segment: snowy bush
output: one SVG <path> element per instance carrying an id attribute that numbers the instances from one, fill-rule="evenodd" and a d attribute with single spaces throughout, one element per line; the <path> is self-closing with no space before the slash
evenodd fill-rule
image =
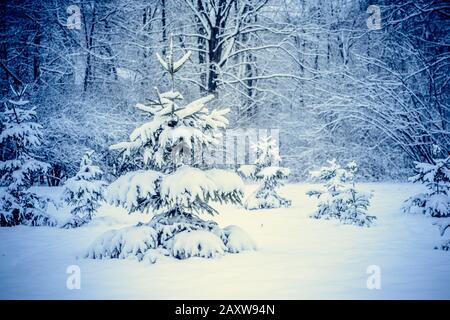
<path id="1" fill-rule="evenodd" d="M 155 262 L 160 255 L 171 255 L 179 259 L 184 259 L 192 257 L 214 258 L 227 252 L 236 253 L 246 250 L 256 250 L 256 245 L 249 235 L 237 226 L 229 226 L 223 229 L 219 228 L 216 222 L 203 220 L 194 215 L 190 216 L 182 215 L 168 216 L 164 214 L 159 214 L 153 218 L 149 224 L 141 224 L 116 230 L 107 231 L 97 239 L 90 246 L 85 254 L 85 258 L 98 259 L 108 259 L 115 258 L 122 259 L 135 258 L 139 261 L 145 260 L 151 263 Z"/>
<path id="2" fill-rule="evenodd" d="M 97 259 L 107 259 L 116 258 L 121 259 L 132 258 L 136 258 L 140 261 L 144 258 L 145 254 L 148 250 L 157 248 L 157 233 L 153 228 L 143 225 L 139 225 L 137 226 L 127 227 L 120 229 L 107 231 L 94 241 L 88 249 L 85 255 L 86 258 Z"/>
<path id="3" fill-rule="evenodd" d="M 173 239 L 172 252 L 173 256 L 179 259 L 184 259 L 192 257 L 214 258 L 224 254 L 227 248 L 219 237 L 213 233 L 202 230 L 197 230 L 195 231 L 184 231 L 177 234 Z"/>
<path id="4" fill-rule="evenodd" d="M 244 205 L 246 209 L 252 210 L 255 209 L 264 209 L 284 207 L 288 207 L 291 205 L 291 201 L 283 198 L 278 194 L 276 190 L 283 185 L 283 180 L 289 177 L 290 173 L 289 169 L 273 165 L 281 160 L 276 142 L 271 136 L 260 140 L 257 144 L 253 146 L 256 152 L 256 158 L 254 167 L 254 171 L 252 171 L 248 168 L 240 168 L 241 174 L 249 174 L 257 180 L 262 182 L 255 192 L 248 197 Z"/>
<path id="5" fill-rule="evenodd" d="M 318 190 L 309 190 L 306 195 L 319 197 L 318 208 L 311 217 L 318 219 L 337 219 L 346 224 L 353 224 L 359 226 L 371 226 L 376 218 L 375 216 L 369 216 L 367 212 L 370 202 L 371 194 L 367 194 L 356 190 L 354 176 L 357 170 L 357 163 L 351 162 L 344 168 L 337 164 L 335 159 L 328 161 L 328 166 L 324 166 L 320 170 L 311 172 L 312 177 L 324 183 L 326 191 Z"/>
<path id="6" fill-rule="evenodd" d="M 103 199 L 103 194 L 106 183 L 100 179 L 102 172 L 98 166 L 93 165 L 91 159 L 93 152 L 89 151 L 83 156 L 78 173 L 73 177 L 67 180 L 64 186 L 63 199 L 66 203 L 72 207 L 71 212 L 72 217 L 63 226 L 63 228 L 71 228 L 78 227 L 92 220 L 94 212 L 100 207 L 100 203 Z"/>
<path id="7" fill-rule="evenodd" d="M 193 214 L 177 215 L 168 215 L 163 213 L 155 216 L 149 223 L 149 225 L 156 230 L 158 237 L 159 245 L 163 248 L 170 250 L 173 238 L 178 233 L 186 231 L 203 230 L 215 233 L 222 233 L 216 222 L 212 221 L 206 221 Z"/>
<path id="8" fill-rule="evenodd" d="M 151 120 L 137 128 L 131 134 L 128 141 L 118 143 L 110 147 L 120 153 L 122 162 L 143 164 L 139 170 L 129 172 L 120 177 L 108 187 L 106 198 L 109 203 L 127 208 L 129 212 L 137 211 L 150 212 L 155 215 L 146 226 L 154 231 L 156 242 L 146 248 L 161 250 L 179 258 L 187 258 L 193 256 L 214 257 L 225 252 L 227 248 L 221 239 L 223 233 L 215 222 L 202 220 L 197 214 L 205 213 L 213 215 L 218 212 L 209 204 L 211 201 L 240 204 L 243 193 L 243 184 L 241 178 L 235 173 L 217 169 L 204 170 L 199 168 L 199 164 L 191 162 L 194 157 L 217 142 L 216 137 L 218 130 L 226 128 L 228 121 L 225 116 L 230 109 L 215 110 L 209 111 L 205 105 L 215 97 L 211 94 L 182 106 L 183 97 L 173 86 L 174 73 L 182 67 L 190 53 L 186 53 L 181 59 L 175 62 L 173 58 L 173 47 L 171 41 L 166 59 L 158 58 L 164 70 L 169 74 L 172 81 L 172 90 L 162 93 L 156 90 L 156 98 L 149 103 L 135 105 L 138 109 L 152 116 Z M 95 250 L 88 252 L 87 257 L 98 256 L 119 257 L 123 254 L 129 255 L 115 238 L 107 234 L 106 238 L 95 244 Z M 141 236 L 146 245 L 145 234 L 136 233 L 136 244 Z M 143 257 L 144 253 L 140 249 L 138 255 Z M 149 260 L 154 256 L 149 254 Z"/>
<path id="9" fill-rule="evenodd" d="M 15 90 L 12 86 L 11 88 L 16 97 L 4 103 L 5 110 L 1 113 L 2 129 L 0 136 L 0 142 L 5 148 L 10 150 L 7 158 L 0 162 L 0 186 L 7 186 L 0 192 L 0 226 L 13 226 L 21 224 L 34 226 L 47 225 L 52 226 L 56 225 L 56 220 L 47 214 L 47 205 L 50 199 L 38 195 L 30 190 L 34 179 L 43 174 L 50 168 L 49 164 L 36 159 L 36 149 L 42 145 L 42 126 L 36 122 L 36 115 L 35 108 L 26 107 L 30 102 L 24 99 L 26 87 L 20 90 Z"/>
<path id="10" fill-rule="evenodd" d="M 435 223 L 439 228 L 440 234 L 443 238 L 444 237 L 446 230 L 450 229 L 450 219 L 445 219 L 444 221 Z M 445 251 L 449 251 L 450 249 L 450 238 L 444 240 L 440 245 L 435 247 L 435 249 L 440 249 Z"/>
<path id="11" fill-rule="evenodd" d="M 420 213 L 434 217 L 446 217 L 450 216 L 450 157 L 440 159 L 434 159 L 434 163 L 422 163 L 416 162 L 416 168 L 417 174 L 409 179 L 411 182 L 424 184 L 428 188 L 427 192 L 418 194 L 406 200 L 402 207 L 403 211 L 407 213 Z"/>

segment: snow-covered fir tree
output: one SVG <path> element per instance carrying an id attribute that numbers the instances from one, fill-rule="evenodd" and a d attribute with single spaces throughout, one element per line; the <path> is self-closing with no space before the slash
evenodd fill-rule
<path id="1" fill-rule="evenodd" d="M 423 184 L 429 189 L 426 192 L 415 195 L 406 200 L 402 208 L 405 213 L 420 213 L 434 217 L 446 217 L 450 216 L 450 156 L 446 158 L 434 159 L 433 163 L 426 163 L 416 162 L 415 169 L 416 167 L 417 174 L 409 179 L 411 182 Z"/>
<path id="2" fill-rule="evenodd" d="M 103 172 L 98 166 L 93 165 L 92 159 L 93 151 L 86 152 L 81 161 L 79 170 L 75 176 L 67 180 L 64 186 L 63 199 L 71 208 L 71 217 L 63 226 L 63 228 L 71 228 L 78 227 L 90 221 L 103 200 L 103 193 L 107 184 L 103 181 L 101 179 Z"/>
<path id="3" fill-rule="evenodd" d="M 30 101 L 25 98 L 26 85 L 21 88 L 11 87 L 14 97 L 5 102 L 1 117 L 2 124 L 0 136 L 0 142 L 6 151 L 2 156 L 2 161 L 0 162 L 1 186 L 6 187 L 0 189 L 0 226 L 12 226 L 22 224 L 35 226 L 42 225 L 55 225 L 56 221 L 47 214 L 47 205 L 50 199 L 38 195 L 30 190 L 34 180 L 47 171 L 50 165 L 37 159 L 36 150 L 42 143 L 42 127 L 36 120 L 36 108 L 30 106 Z"/>
<path id="4" fill-rule="evenodd" d="M 357 170 L 357 166 L 355 162 L 348 163 L 346 167 L 341 167 L 334 158 L 333 160 L 328 161 L 328 165 L 323 167 L 317 171 L 312 171 L 311 175 L 313 179 L 323 182 L 326 191 L 318 190 L 311 190 L 306 193 L 310 196 L 315 196 L 319 199 L 318 208 L 311 217 L 318 219 L 337 219 L 346 224 L 352 224 L 360 226 L 371 226 L 376 217 L 367 215 L 367 211 L 370 204 L 371 194 L 367 194 L 356 190 L 354 176 Z"/>
<path id="5" fill-rule="evenodd" d="M 282 197 L 277 193 L 277 189 L 284 185 L 283 180 L 287 178 L 290 174 L 290 169 L 276 166 L 281 160 L 278 147 L 276 140 L 269 136 L 260 139 L 253 147 L 256 154 L 256 158 L 253 171 L 250 166 L 241 167 L 238 171 L 243 175 L 249 178 L 253 177 L 258 181 L 262 181 L 262 182 L 255 192 L 248 197 L 245 203 L 245 208 L 250 210 L 255 209 L 263 209 L 284 207 L 288 207 L 291 205 L 291 201 Z"/>
<path id="6" fill-rule="evenodd" d="M 237 174 L 223 170 L 201 168 L 199 164 L 192 164 L 192 157 L 216 143 L 218 130 L 226 128 L 228 121 L 225 116 L 230 109 L 208 110 L 206 104 L 215 98 L 212 94 L 183 105 L 183 95 L 174 89 L 175 74 L 189 59 L 192 52 L 188 52 L 175 62 L 172 41 L 165 59 L 157 55 L 158 60 L 172 81 L 172 89 L 167 92 L 161 92 L 156 88 L 156 98 L 149 103 L 135 105 L 138 109 L 151 116 L 151 120 L 143 124 L 131 133 L 130 140 L 113 145 L 110 149 L 120 151 L 123 161 L 143 164 L 140 169 L 122 175 L 108 187 L 106 199 L 109 203 L 127 208 L 129 212 L 137 211 L 150 212 L 155 214 L 149 223 L 139 225 L 107 233 L 98 239 L 88 250 L 86 256 L 93 258 L 123 258 L 131 255 L 143 260 L 154 262 L 157 256 L 161 254 L 174 256 L 181 259 L 193 256 L 206 257 L 214 257 L 225 252 L 236 252 L 255 247 L 242 230 L 235 228 L 221 230 L 215 222 L 202 220 L 197 214 L 201 213 L 214 214 L 218 212 L 209 204 L 214 200 L 223 203 L 240 203 L 243 192 L 242 180 Z"/>

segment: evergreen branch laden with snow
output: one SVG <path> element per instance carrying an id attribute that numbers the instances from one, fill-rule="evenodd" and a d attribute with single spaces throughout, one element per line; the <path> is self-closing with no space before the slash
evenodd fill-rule
<path id="1" fill-rule="evenodd" d="M 434 159 L 434 163 L 428 163 L 416 162 L 416 175 L 410 178 L 410 181 L 424 185 L 428 190 L 425 192 L 417 194 L 411 197 L 404 202 L 402 209 L 405 213 L 419 213 L 433 217 L 450 217 L 450 157 L 446 158 Z"/>

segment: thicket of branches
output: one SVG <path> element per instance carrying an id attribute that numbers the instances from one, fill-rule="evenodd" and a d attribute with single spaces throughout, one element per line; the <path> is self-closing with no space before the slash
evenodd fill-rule
<path id="1" fill-rule="evenodd" d="M 303 178 L 315 164 L 334 157 L 343 162 L 354 158 L 360 165 L 360 173 L 371 179 L 406 176 L 414 161 L 431 161 L 436 149 L 445 155 L 450 148 L 450 97 L 449 2 L 426 0 L 377 1 L 381 14 L 381 29 L 368 28 L 367 21 L 372 14 L 369 1 L 323 0 L 114 0 L 103 1 L 5 0 L 0 3 L 0 91 L 2 102 L 11 97 L 10 84 L 18 87 L 28 84 L 28 93 L 46 130 L 45 158 L 53 166 L 47 183 L 58 183 L 59 179 L 75 174 L 81 155 L 88 149 L 94 149 L 107 174 L 114 174 L 113 159 L 106 146 L 123 139 L 136 122 L 145 122 L 132 106 L 150 96 L 155 84 L 169 83 L 152 57 L 158 52 L 165 52 L 172 33 L 177 55 L 192 50 L 191 61 L 176 79 L 183 92 L 190 92 L 189 100 L 207 91 L 218 96 L 217 104 L 232 108 L 231 127 L 280 128 L 281 152 L 286 166 L 291 167 L 294 177 Z M 80 9 L 80 29 L 68 26 Z M 7 146 L 1 146 L 1 160 L 8 158 Z"/>

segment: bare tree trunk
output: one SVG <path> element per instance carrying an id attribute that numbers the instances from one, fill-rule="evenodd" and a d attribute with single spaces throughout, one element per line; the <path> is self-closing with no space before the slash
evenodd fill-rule
<path id="1" fill-rule="evenodd" d="M 197 40 L 198 50 L 199 48 L 198 54 L 198 58 L 200 67 L 203 68 L 207 62 L 206 59 L 206 42 L 204 38 L 198 36 Z M 199 87 L 201 93 L 206 92 L 205 88 L 207 88 L 207 76 L 206 72 L 202 72 L 200 76 L 200 84 L 201 82 L 200 89 Z M 195 17 L 195 18 L 197 25 L 197 32 L 201 35 L 206 35 L 206 32 L 203 26 L 198 17 Z M 197 7 L 199 11 L 203 11 L 204 10 L 202 0 L 198 0 L 197 3 Z"/>
<path id="2" fill-rule="evenodd" d="M 0 36 L 4 39 L 6 39 L 8 30 L 7 23 L 7 6 L 8 0 L 3 0 L 5 1 L 0 1 Z M 5 64 L 5 68 L 2 73 L 0 71 L 1 76 L 0 81 L 1 82 L 0 89 L 0 95 L 3 96 L 8 92 L 8 83 L 9 75 L 7 71 L 7 67 Z M 8 41 L 1 41 L 0 46 L 0 62 L 6 64 L 8 56 Z"/>
<path id="3" fill-rule="evenodd" d="M 163 47 L 162 52 L 164 56 L 166 54 L 167 42 L 167 35 L 166 11 L 166 0 L 161 0 L 161 16 L 162 34 L 162 39 Z"/>
<path id="4" fill-rule="evenodd" d="M 33 58 L 33 80 L 37 82 L 39 82 L 40 76 L 40 48 L 42 36 L 41 24 L 40 17 L 39 13 L 37 13 L 36 22 L 36 34 L 34 38 L 33 45 L 34 43 Z"/>
<path id="5" fill-rule="evenodd" d="M 85 69 L 85 74 L 83 90 L 85 92 L 87 91 L 88 85 L 91 80 L 92 76 L 92 57 L 91 50 L 93 50 L 93 39 L 95 28 L 96 23 L 97 15 L 95 4 L 93 4 L 93 9 L 91 21 L 90 28 L 89 27 L 86 20 L 85 15 L 82 15 L 84 21 L 83 22 L 85 34 L 86 47 L 87 53 Z"/>

